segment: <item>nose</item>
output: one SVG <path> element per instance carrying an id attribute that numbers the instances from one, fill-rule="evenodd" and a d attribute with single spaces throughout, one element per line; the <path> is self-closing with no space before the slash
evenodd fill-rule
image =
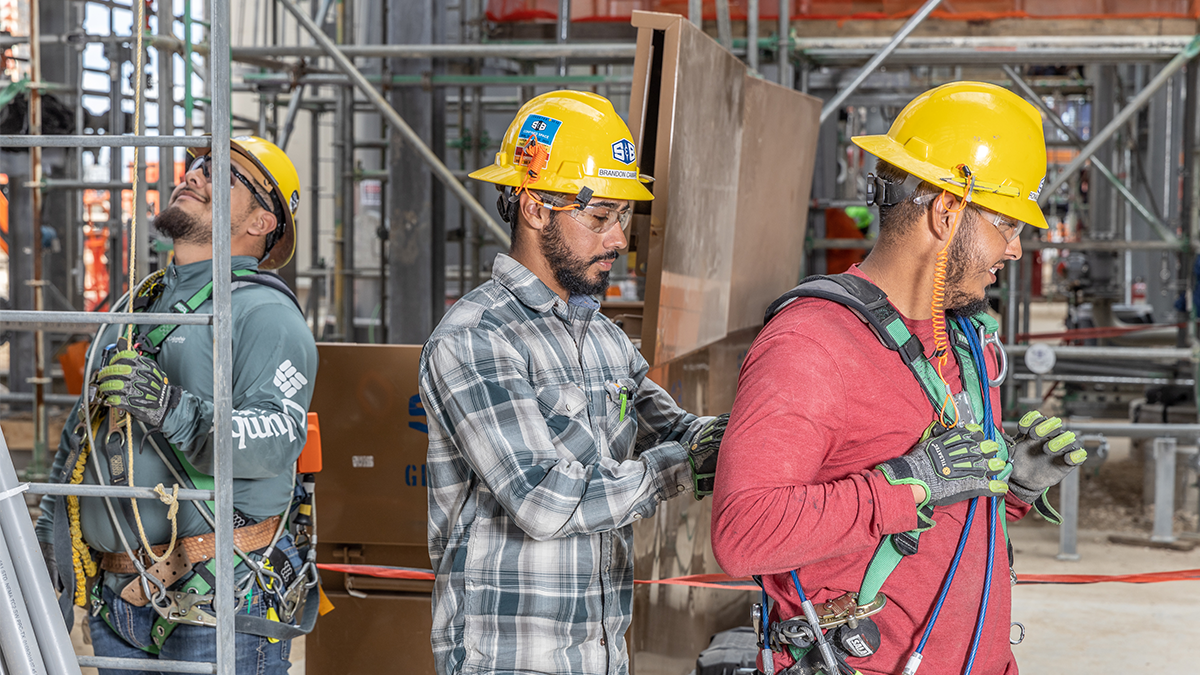
<path id="1" fill-rule="evenodd" d="M 1022 251 L 1021 238 L 1017 237 L 1010 241 L 1005 250 L 1005 257 L 1012 260 L 1019 260 L 1022 256 Z"/>
<path id="2" fill-rule="evenodd" d="M 619 222 L 612 226 L 605 236 L 605 248 L 609 250 L 625 250 L 628 246 L 628 239 Z"/>
<path id="3" fill-rule="evenodd" d="M 191 169 L 185 173 L 185 181 L 192 187 L 199 188 L 203 187 L 207 180 L 204 175 L 202 166 L 197 165 L 195 168 Z"/>

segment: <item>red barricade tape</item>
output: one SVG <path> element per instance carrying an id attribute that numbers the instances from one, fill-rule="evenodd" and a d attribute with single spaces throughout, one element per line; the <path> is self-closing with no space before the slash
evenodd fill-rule
<path id="1" fill-rule="evenodd" d="M 1200 580 L 1200 569 L 1183 570 L 1123 575 L 1045 574 L 1041 575 L 1031 574 L 1018 576 L 1018 584 L 1066 584 L 1117 583 L 1151 583 L 1193 580 Z M 733 578 L 723 574 L 700 574 L 657 580 L 635 580 L 635 584 L 664 584 L 729 590 L 756 591 L 760 589 L 749 577 Z M 333 564 L 322 563 L 316 566 L 321 569 L 336 572 L 385 578 L 432 581 L 436 577 L 432 571 L 423 569 L 367 565 Z"/>

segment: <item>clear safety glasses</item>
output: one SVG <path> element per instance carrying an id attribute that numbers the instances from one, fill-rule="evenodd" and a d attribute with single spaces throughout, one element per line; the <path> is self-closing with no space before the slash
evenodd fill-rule
<path id="1" fill-rule="evenodd" d="M 625 230 L 630 222 L 633 210 L 631 205 L 620 210 L 602 205 L 595 205 L 581 206 L 576 203 L 561 205 L 557 204 L 545 195 L 539 195 L 536 191 L 525 189 L 531 199 L 543 207 L 556 211 L 562 211 L 567 213 L 574 219 L 588 229 L 598 234 L 603 234 L 607 232 L 615 225 L 619 224 L 621 229 Z"/>
<path id="2" fill-rule="evenodd" d="M 260 206 L 265 210 L 269 212 L 275 212 L 268 201 L 259 192 L 255 187 L 252 181 L 246 177 L 241 173 L 231 164 L 230 188 L 236 187 L 236 182 L 241 182 L 250 192 Z M 201 169 L 205 178 L 211 182 L 211 155 L 204 155 L 195 159 L 189 167 L 189 172 L 199 168 Z"/>
<path id="3" fill-rule="evenodd" d="M 1025 223 L 1001 214 L 975 206 L 975 209 L 982 219 L 993 224 L 1008 243 L 1019 237 L 1024 228 Z"/>

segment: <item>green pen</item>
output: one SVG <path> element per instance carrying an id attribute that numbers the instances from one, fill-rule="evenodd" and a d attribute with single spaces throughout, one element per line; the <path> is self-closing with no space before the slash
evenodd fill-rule
<path id="1" fill-rule="evenodd" d="M 626 414 L 628 398 L 628 393 L 626 388 L 622 386 L 620 393 L 620 404 L 619 421 L 623 422 L 625 418 Z"/>

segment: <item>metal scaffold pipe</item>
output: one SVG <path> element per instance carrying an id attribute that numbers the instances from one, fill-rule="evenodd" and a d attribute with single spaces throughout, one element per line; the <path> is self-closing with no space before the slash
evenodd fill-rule
<path id="1" fill-rule="evenodd" d="M 929 0 L 910 18 L 892 38 L 890 42 L 867 63 L 849 84 L 824 106 L 820 115 L 820 122 L 824 123 L 829 116 L 839 109 L 843 103 L 866 79 L 896 48 L 937 6 L 941 4 L 941 0 Z"/>
<path id="2" fill-rule="evenodd" d="M 320 29 L 312 19 L 292 0 L 279 0 L 280 4 L 291 13 L 306 31 L 323 47 L 326 53 L 379 110 L 392 126 L 422 158 L 436 177 L 443 183 L 479 222 L 489 228 L 501 243 L 506 247 L 510 245 L 511 239 L 509 232 L 492 218 L 484 208 L 443 163 L 353 64 Z"/>
<path id="3" fill-rule="evenodd" d="M 336 52 L 350 58 L 464 59 L 475 58 L 505 58 L 517 60 L 548 61 L 562 58 L 607 60 L 635 58 L 636 43 L 627 43 L 557 44 L 535 43 L 444 44 L 334 45 Z M 292 45 L 265 47 L 237 47 L 232 50 L 233 59 L 299 57 L 321 57 L 330 55 L 329 50 L 319 46 Z"/>
<path id="4" fill-rule="evenodd" d="M 82 148 L 117 147 L 208 147 L 210 143 L 209 138 L 202 136 L 176 136 L 172 137 L 121 135 L 47 135 L 39 136 L 13 135 L 0 135 L 0 148 L 9 147 L 59 147 Z"/>
<path id="5" fill-rule="evenodd" d="M 1178 239 L 1160 219 L 1148 209 L 1100 159 L 1093 157 L 1092 163 L 1114 187 L 1123 198 L 1127 200 L 1154 229 L 1165 242 L 1174 245 L 1178 245 Z M 1014 68 L 1008 65 L 1002 65 L 1002 68 L 1029 101 L 1042 110 L 1045 116 L 1079 148 L 1084 148 L 1085 142 L 1075 130 L 1064 123 L 1056 112 L 1051 110 Z"/>
<path id="6" fill-rule="evenodd" d="M 1060 170 L 1041 193 L 1039 203 L 1044 206 L 1052 195 L 1072 176 L 1135 114 L 1152 98 L 1154 94 L 1190 60 L 1200 54 L 1200 34 L 1193 38 L 1185 49 L 1174 57 L 1111 121 L 1105 128 L 1095 135 L 1071 162 Z"/>

